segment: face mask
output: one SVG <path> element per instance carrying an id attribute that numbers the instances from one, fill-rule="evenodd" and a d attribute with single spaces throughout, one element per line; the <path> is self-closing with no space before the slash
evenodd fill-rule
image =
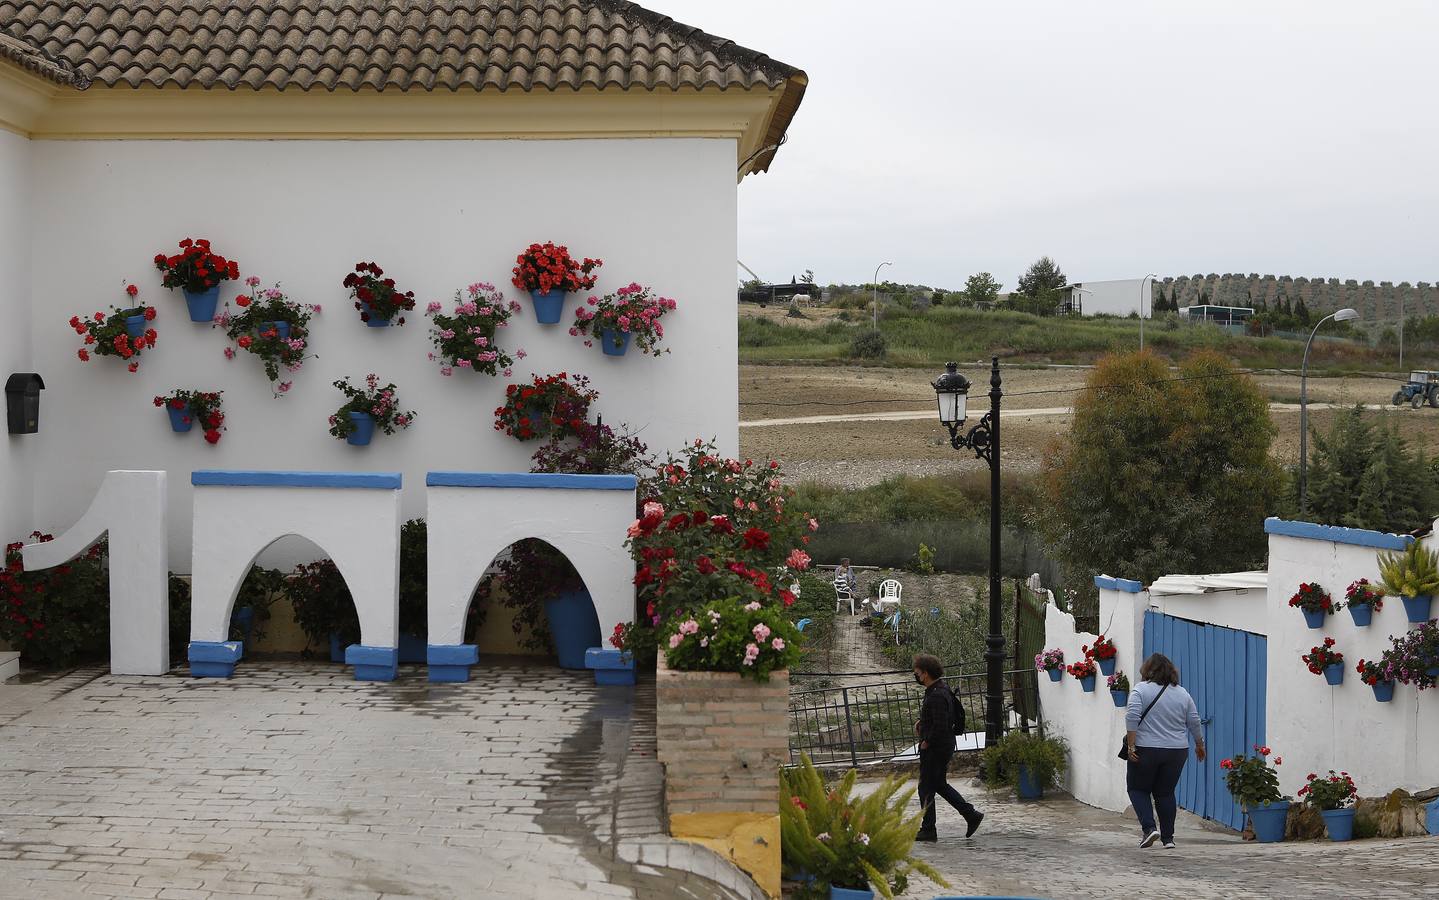
<path id="1" fill-rule="evenodd" d="M 921 675 L 916 674 L 914 677 L 915 682 L 918 684 L 923 685 L 924 683 L 923 679 Z"/>

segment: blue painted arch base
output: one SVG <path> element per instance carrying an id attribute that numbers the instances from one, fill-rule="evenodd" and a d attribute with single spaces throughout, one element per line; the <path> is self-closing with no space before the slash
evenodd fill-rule
<path id="1" fill-rule="evenodd" d="M 243 655 L 243 643 L 236 641 L 214 642 L 191 641 L 188 647 L 188 657 L 192 677 L 205 677 L 228 678 L 233 676 L 236 665 Z"/>
<path id="2" fill-rule="evenodd" d="M 468 682 L 470 667 L 478 662 L 478 645 L 466 644 L 458 645 L 427 645 L 428 678 L 429 682 Z"/>
<path id="3" fill-rule="evenodd" d="M 354 679 L 358 681 L 393 681 L 398 677 L 399 651 L 397 647 L 377 647 L 354 644 L 347 647 L 345 653 L 345 663 L 354 667 Z"/>

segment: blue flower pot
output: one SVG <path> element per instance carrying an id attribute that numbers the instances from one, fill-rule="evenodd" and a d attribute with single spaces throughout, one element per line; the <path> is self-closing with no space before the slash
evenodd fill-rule
<path id="1" fill-rule="evenodd" d="M 1353 832 L 1355 811 L 1351 807 L 1342 809 L 1326 810 L 1321 811 L 1329 837 L 1331 841 L 1348 841 L 1353 839 Z"/>
<path id="2" fill-rule="evenodd" d="M 1117 657 L 1111 657 L 1107 659 L 1100 659 L 1096 660 L 1098 666 L 1101 674 L 1107 677 L 1114 674 L 1116 667 Z"/>
<path id="3" fill-rule="evenodd" d="M 1336 686 L 1342 684 L 1344 676 L 1345 666 L 1341 663 L 1336 663 L 1324 667 L 1323 672 L 1326 682 L 1330 685 Z"/>
<path id="4" fill-rule="evenodd" d="M 1307 610 L 1302 610 L 1306 623 L 1310 629 L 1318 629 L 1323 628 L 1327 614 L 1324 610 L 1317 610 L 1313 611 Z"/>
<path id="5" fill-rule="evenodd" d="M 838 887 L 831 885 L 830 890 L 830 896 L 831 900 L 873 900 L 874 896 L 874 892 L 869 889 L 855 889 Z"/>
<path id="6" fill-rule="evenodd" d="M 531 407 L 525 409 L 524 415 L 531 428 L 537 433 L 543 433 L 546 429 L 547 420 L 543 410 Z"/>
<path id="7" fill-rule="evenodd" d="M 1366 627 L 1370 625 L 1372 620 L 1373 608 L 1371 604 L 1364 604 L 1360 605 L 1348 604 L 1348 609 L 1356 627 Z"/>
<path id="8" fill-rule="evenodd" d="M 291 323 L 284 321 L 276 321 L 265 323 L 261 330 L 265 332 L 272 328 L 277 332 L 278 336 L 281 340 L 288 340 L 291 332 Z"/>
<path id="9" fill-rule="evenodd" d="M 1432 596 L 1424 595 L 1415 597 L 1401 596 L 1409 623 L 1423 623 L 1429 621 Z"/>
<path id="10" fill-rule="evenodd" d="M 232 632 L 239 631 L 238 639 L 242 645 L 248 644 L 253 630 L 254 618 L 254 609 L 249 606 L 243 606 L 235 609 L 232 614 L 231 623 Z"/>
<path id="11" fill-rule="evenodd" d="M 1060 682 L 1063 676 L 1063 670 L 1059 668 L 1053 668 L 1047 670 L 1049 677 L 1052 682 Z"/>
<path id="12" fill-rule="evenodd" d="M 202 292 L 193 292 L 186 289 L 182 290 L 186 301 L 191 322 L 211 323 L 214 318 L 219 299 L 220 285 L 216 285 Z"/>
<path id="13" fill-rule="evenodd" d="M 1079 679 L 1084 692 L 1094 692 L 1097 676 L 1092 675 Z"/>
<path id="14" fill-rule="evenodd" d="M 604 329 L 601 334 L 601 346 L 605 355 L 618 357 L 625 355 L 632 337 L 632 332 L 617 332 L 611 329 Z"/>
<path id="15" fill-rule="evenodd" d="M 1386 703 L 1391 701 L 1393 697 L 1395 685 L 1393 681 L 1379 681 L 1371 686 L 1377 702 Z"/>
<path id="16" fill-rule="evenodd" d="M 391 323 L 391 318 L 382 318 L 363 300 L 358 301 L 360 307 L 360 311 L 367 317 L 364 321 L 367 327 L 376 328 L 380 328 L 389 327 Z"/>
<path id="17" fill-rule="evenodd" d="M 146 328 L 146 320 L 143 314 L 126 317 L 125 322 L 126 332 L 130 338 L 139 338 L 144 336 Z"/>
<path id="18" fill-rule="evenodd" d="M 344 655 L 346 645 L 338 633 L 330 633 L 329 638 L 330 662 L 343 664 L 345 660 Z"/>
<path id="19" fill-rule="evenodd" d="M 1019 800 L 1034 800 L 1043 798 L 1043 787 L 1026 766 L 1018 766 L 1016 789 Z"/>
<path id="20" fill-rule="evenodd" d="M 1252 808 L 1248 813 L 1257 841 L 1262 843 L 1281 842 L 1284 838 L 1290 802 L 1285 799 L 1276 802 Z"/>
<path id="21" fill-rule="evenodd" d="M 1128 692 L 1119 690 L 1109 690 L 1115 707 L 1120 708 L 1126 708 L 1128 700 Z"/>
<path id="22" fill-rule="evenodd" d="M 552 288 L 547 294 L 537 290 L 531 290 L 530 293 L 537 322 L 541 324 L 556 324 L 560 322 L 568 292 Z"/>
<path id="23" fill-rule="evenodd" d="M 1426 675 L 1431 678 L 1439 678 L 1439 666 L 1431 666 L 1426 669 Z"/>
<path id="24" fill-rule="evenodd" d="M 553 598 L 545 600 L 544 605 L 554 643 L 559 666 L 566 669 L 586 669 L 586 652 L 589 648 L 602 646 L 601 633 L 597 614 L 588 590 L 581 589 L 566 591 Z"/>
<path id="25" fill-rule="evenodd" d="M 175 408 L 167 402 L 165 408 L 168 414 L 172 430 L 176 432 L 189 432 L 193 426 L 194 421 L 188 404 L 179 409 Z"/>
<path id="26" fill-rule="evenodd" d="M 352 411 L 346 413 L 355 427 L 354 431 L 349 434 L 346 439 L 349 444 L 359 446 L 369 445 L 373 436 L 375 428 L 374 418 L 368 413 Z"/>

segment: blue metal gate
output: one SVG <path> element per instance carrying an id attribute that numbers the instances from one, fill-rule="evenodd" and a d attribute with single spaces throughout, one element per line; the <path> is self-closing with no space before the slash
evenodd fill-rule
<path id="1" fill-rule="evenodd" d="M 1223 758 L 1252 753 L 1253 746 L 1265 744 L 1267 638 L 1251 633 L 1179 619 L 1151 610 L 1146 613 L 1144 627 L 1145 655 L 1157 652 L 1168 656 L 1180 669 L 1182 683 L 1196 701 L 1204 727 L 1209 758 L 1200 764 L 1192 756 L 1186 765 L 1177 792 L 1180 807 L 1238 830 L 1244 827 L 1243 815 L 1227 790 L 1219 763 Z"/>

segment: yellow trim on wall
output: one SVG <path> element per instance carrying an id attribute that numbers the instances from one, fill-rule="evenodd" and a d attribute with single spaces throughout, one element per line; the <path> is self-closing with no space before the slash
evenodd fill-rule
<path id="1" fill-rule="evenodd" d="M 62 89 L 55 84 L 8 65 L 0 65 L 0 128 L 26 136 L 31 136 L 33 127 Z"/>

